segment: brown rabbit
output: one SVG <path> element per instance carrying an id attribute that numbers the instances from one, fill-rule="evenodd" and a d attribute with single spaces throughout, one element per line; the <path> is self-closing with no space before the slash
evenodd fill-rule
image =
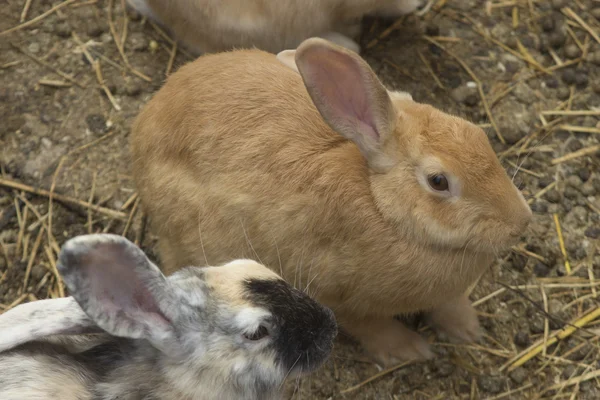
<path id="1" fill-rule="evenodd" d="M 257 259 L 334 310 L 339 323 L 356 338 L 383 364 L 432 355 L 425 340 L 393 318 L 397 314 L 427 311 L 432 323 L 458 339 L 472 340 L 478 337 L 479 325 L 467 293 L 497 253 L 516 241 L 531 219 L 531 210 L 502 168 L 483 131 L 469 122 L 412 100 L 409 94 L 388 91 L 361 56 L 321 39 L 310 38 L 295 51 L 284 51 L 277 56 L 257 50 L 245 50 L 204 56 L 175 72 L 140 114 L 133 126 L 132 143 L 134 175 L 141 199 L 159 237 L 160 254 L 167 274 L 192 263 L 218 264 L 234 258 L 249 257 Z"/>
<path id="2" fill-rule="evenodd" d="M 360 48 L 354 40 L 361 31 L 360 20 L 364 15 L 397 16 L 413 12 L 425 1 L 421 0 L 127 0 L 128 4 L 142 14 L 161 24 L 165 28 L 182 44 L 195 54 L 224 51 L 236 48 L 257 48 L 276 53 L 285 49 L 294 48 L 307 38 L 313 36 L 320 36 L 358 52 Z"/>

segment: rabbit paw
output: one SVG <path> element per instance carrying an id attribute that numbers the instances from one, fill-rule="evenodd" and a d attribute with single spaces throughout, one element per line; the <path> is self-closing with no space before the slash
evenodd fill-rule
<path id="1" fill-rule="evenodd" d="M 458 299 L 447 303 L 435 310 L 429 315 L 429 319 L 432 325 L 448 334 L 453 341 L 466 342 L 473 342 L 478 340 L 481 336 L 481 330 L 476 312 L 469 300 L 465 295 Z"/>
<path id="2" fill-rule="evenodd" d="M 367 320 L 360 322 L 360 326 L 355 326 L 348 331 L 358 339 L 369 354 L 377 363 L 383 367 L 388 367 L 397 364 L 402 361 L 411 360 L 423 360 L 432 358 L 433 354 L 427 341 L 417 333 L 409 329 L 401 323 L 391 318 L 387 319 Z"/>

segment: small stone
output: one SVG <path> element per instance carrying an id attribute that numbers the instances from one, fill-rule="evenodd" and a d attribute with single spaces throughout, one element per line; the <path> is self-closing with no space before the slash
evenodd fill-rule
<path id="1" fill-rule="evenodd" d="M 600 65 L 600 51 L 596 51 L 588 55 L 588 60 L 593 63 L 599 65 Z"/>
<path id="2" fill-rule="evenodd" d="M 132 50 L 139 52 L 142 51 L 146 51 L 149 49 L 148 40 L 146 36 L 143 33 L 139 32 L 135 32 L 131 34 L 130 33 L 129 42 Z"/>
<path id="3" fill-rule="evenodd" d="M 594 239 L 596 239 L 600 238 L 600 227 L 595 227 L 591 226 L 584 231 L 584 235 L 587 237 Z"/>
<path id="4" fill-rule="evenodd" d="M 481 376 L 478 380 L 478 385 L 481 390 L 488 393 L 495 394 L 499 393 L 503 390 L 504 383 L 502 378 L 487 376 Z"/>
<path id="5" fill-rule="evenodd" d="M 598 81 L 593 82 L 592 88 L 593 90 L 596 94 L 600 94 L 600 80 Z"/>
<path id="6" fill-rule="evenodd" d="M 582 184 L 580 189 L 582 194 L 586 196 L 594 196 L 596 193 L 596 189 L 592 183 L 588 181 Z"/>
<path id="7" fill-rule="evenodd" d="M 36 42 L 32 43 L 28 46 L 28 51 L 31 53 L 38 53 L 41 49 L 40 44 Z"/>
<path id="8" fill-rule="evenodd" d="M 567 100 L 570 96 L 570 91 L 568 87 L 567 87 L 562 86 L 557 89 L 557 95 L 558 99 L 563 100 Z"/>
<path id="9" fill-rule="evenodd" d="M 468 97 L 475 94 L 475 90 L 471 89 L 466 85 L 465 85 L 457 87 L 450 92 L 451 97 L 458 103 L 462 103 L 466 102 L 467 97 Z"/>
<path id="10" fill-rule="evenodd" d="M 96 21 L 92 20 L 86 23 L 87 29 L 86 31 L 88 36 L 94 38 L 101 36 L 105 31 L 105 27 Z"/>
<path id="11" fill-rule="evenodd" d="M 570 141 L 569 141 L 566 147 L 569 152 L 573 152 L 579 150 L 583 147 L 583 144 L 578 139 L 574 139 Z"/>
<path id="12" fill-rule="evenodd" d="M 512 266 L 515 270 L 520 272 L 523 271 L 527 263 L 527 257 L 523 256 L 519 254 L 514 254 L 512 258 Z"/>
<path id="13" fill-rule="evenodd" d="M 548 176 L 544 176 L 540 178 L 538 182 L 538 187 L 542 189 L 546 187 L 554 182 L 554 178 Z"/>
<path id="14" fill-rule="evenodd" d="M 563 8 L 566 4 L 565 4 L 567 0 L 552 0 L 552 8 L 556 10 L 559 10 Z"/>
<path id="15" fill-rule="evenodd" d="M 525 83 L 522 83 L 517 86 L 513 92 L 517 99 L 525 104 L 530 104 L 536 101 L 536 96 L 533 90 Z"/>
<path id="16" fill-rule="evenodd" d="M 464 102 L 466 105 L 471 107 L 477 105 L 479 102 L 479 98 L 477 95 L 473 94 L 469 94 L 465 99 Z"/>
<path id="17" fill-rule="evenodd" d="M 437 360 L 435 361 L 434 362 L 434 367 L 437 373 L 437 376 L 442 377 L 447 377 L 451 375 L 454 371 L 455 370 L 455 366 L 453 364 L 443 360 Z"/>
<path id="18" fill-rule="evenodd" d="M 520 347 L 526 347 L 529 345 L 530 341 L 529 335 L 526 331 L 520 331 L 515 334 L 515 335 L 513 340 L 516 345 Z"/>
<path id="19" fill-rule="evenodd" d="M 565 47 L 565 55 L 567 58 L 574 59 L 580 56 L 581 55 L 581 51 L 578 46 L 572 44 Z"/>
<path id="20" fill-rule="evenodd" d="M 560 194 L 555 190 L 550 190 L 545 194 L 545 198 L 548 202 L 552 203 L 556 203 L 555 204 L 560 202 Z"/>
<path id="21" fill-rule="evenodd" d="M 106 122 L 103 116 L 99 114 L 91 114 L 86 117 L 86 122 L 90 131 L 95 134 L 104 134 L 107 130 Z"/>
<path id="22" fill-rule="evenodd" d="M 570 69 L 565 69 L 567 70 L 563 71 L 562 78 L 563 82 L 564 82 L 569 85 L 571 85 L 575 83 L 576 81 L 576 74 L 574 70 Z"/>
<path id="23" fill-rule="evenodd" d="M 567 364 L 565 367 L 564 365 L 561 375 L 565 380 L 572 378 L 576 373 L 576 368 L 575 366 L 571 364 Z"/>
<path id="24" fill-rule="evenodd" d="M 546 32 L 550 32 L 554 30 L 555 26 L 555 24 L 553 18 L 550 16 L 546 16 L 548 17 L 543 18 L 542 23 L 542 29 Z"/>
<path id="25" fill-rule="evenodd" d="M 39 282 L 47 272 L 47 269 L 41 265 L 37 265 L 32 268 L 31 272 L 31 276 L 35 283 Z"/>
<path id="26" fill-rule="evenodd" d="M 561 32 L 555 31 L 549 35 L 549 43 L 552 48 L 557 49 L 563 46 L 566 40 L 566 38 L 565 34 Z"/>
<path id="27" fill-rule="evenodd" d="M 518 367 L 509 374 L 510 378 L 517 384 L 521 384 L 527 379 L 530 374 L 529 373 L 526 369 L 522 367 Z"/>
<path id="28" fill-rule="evenodd" d="M 427 25 L 425 31 L 428 36 L 439 36 L 440 32 L 439 26 L 431 23 Z"/>
<path id="29" fill-rule="evenodd" d="M 586 72 L 580 71 L 575 75 L 575 83 L 578 88 L 583 88 L 587 87 L 589 82 L 588 75 Z"/>
<path id="30" fill-rule="evenodd" d="M 532 315 L 529 320 L 529 328 L 531 333 L 535 335 L 544 332 L 544 318 L 537 313 L 533 315 Z"/>
<path id="31" fill-rule="evenodd" d="M 550 269 L 545 264 L 541 262 L 537 262 L 534 266 L 533 270 L 534 274 L 538 277 L 545 277 L 549 275 Z"/>
<path id="32" fill-rule="evenodd" d="M 600 7 L 599 7 L 592 9 L 590 12 L 591 15 L 598 20 L 600 20 Z"/>
<path id="33" fill-rule="evenodd" d="M 125 93 L 129 96 L 135 97 L 141 93 L 142 89 L 141 85 L 136 81 L 132 80 L 129 81 L 125 83 Z"/>
<path id="34" fill-rule="evenodd" d="M 567 179 L 567 184 L 571 186 L 571 187 L 578 188 L 582 185 L 582 182 L 578 175 L 570 175 Z"/>
<path id="35" fill-rule="evenodd" d="M 547 78 L 545 82 L 547 88 L 556 89 L 559 85 L 559 84 L 558 80 L 553 77 L 549 77 L 551 78 Z"/>
<path id="36" fill-rule="evenodd" d="M 587 182 L 589 179 L 591 175 L 591 173 L 589 169 L 587 168 L 581 168 L 580 170 L 579 168 L 578 174 L 580 178 L 583 182 Z"/>
<path id="37" fill-rule="evenodd" d="M 47 149 L 51 149 L 53 145 L 52 141 L 49 139 L 45 137 L 41 139 L 41 143 L 44 148 Z"/>
<path id="38" fill-rule="evenodd" d="M 548 211 L 548 205 L 545 203 L 538 200 L 538 201 L 532 204 L 531 203 L 530 209 L 531 207 L 532 212 L 539 214 L 546 214 Z"/>
<path id="39" fill-rule="evenodd" d="M 58 36 L 62 38 L 67 38 L 71 36 L 71 34 L 72 30 L 70 26 L 66 21 L 64 21 L 57 23 L 54 29 L 54 30 L 57 35 Z"/>

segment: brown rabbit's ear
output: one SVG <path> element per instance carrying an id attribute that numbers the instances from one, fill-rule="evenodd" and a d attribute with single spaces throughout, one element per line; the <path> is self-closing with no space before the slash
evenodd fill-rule
<path id="1" fill-rule="evenodd" d="M 285 50 L 280 52 L 279 52 L 276 57 L 281 63 L 288 67 L 296 72 L 300 72 L 299 71 L 296 64 L 295 58 L 296 50 Z"/>
<path id="2" fill-rule="evenodd" d="M 396 112 L 386 89 L 367 63 L 357 54 L 320 38 L 313 38 L 303 41 L 295 53 L 295 61 L 311 99 L 326 122 L 336 131 L 357 145 L 371 167 L 382 170 L 394 160 L 384 153 L 383 147 L 395 128 Z"/>

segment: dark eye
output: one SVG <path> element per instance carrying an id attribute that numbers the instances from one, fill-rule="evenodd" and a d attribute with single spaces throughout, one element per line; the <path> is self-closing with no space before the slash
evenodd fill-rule
<path id="1" fill-rule="evenodd" d="M 266 327 L 261 325 L 254 333 L 245 333 L 244 336 L 247 339 L 253 341 L 257 341 L 262 339 L 268 336 L 269 335 L 269 331 Z"/>
<path id="2" fill-rule="evenodd" d="M 449 187 L 448 181 L 446 177 L 444 175 L 440 174 L 435 174 L 437 175 L 430 175 L 428 178 L 428 183 L 433 190 L 440 191 L 448 191 Z"/>

